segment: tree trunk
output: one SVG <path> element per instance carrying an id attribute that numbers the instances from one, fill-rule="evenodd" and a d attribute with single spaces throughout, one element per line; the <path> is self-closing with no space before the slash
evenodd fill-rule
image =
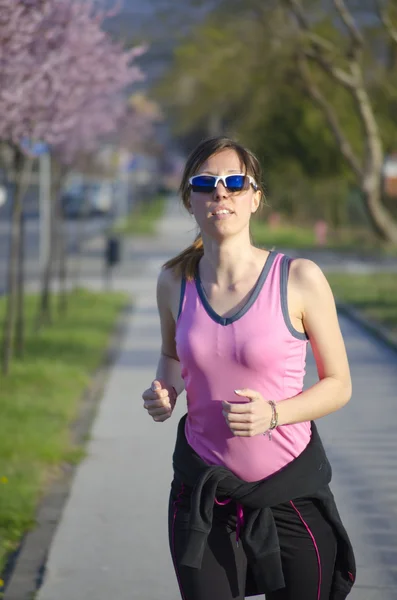
<path id="1" fill-rule="evenodd" d="M 52 322 L 51 289 L 51 283 L 58 250 L 58 237 L 60 233 L 58 229 L 57 206 L 61 184 L 58 167 L 53 159 L 51 162 L 51 196 L 49 210 L 50 217 L 49 222 L 50 227 L 49 236 L 49 250 L 46 259 L 46 263 L 42 275 L 42 284 L 38 312 L 36 320 L 36 329 L 40 328 L 44 324 L 48 324 Z"/>
<path id="2" fill-rule="evenodd" d="M 8 278 L 6 310 L 3 329 L 2 352 L 2 371 L 5 376 L 9 373 L 11 359 L 13 351 L 13 332 L 16 313 L 15 312 L 15 304 L 17 296 L 18 282 L 18 260 L 20 251 L 21 237 L 21 218 L 23 203 L 23 197 L 29 185 L 32 162 L 32 158 L 25 158 L 19 149 L 15 149 L 14 166 L 16 179 L 15 194 L 14 192 L 11 222 L 10 245 L 8 268 Z"/>
<path id="3" fill-rule="evenodd" d="M 80 285 L 82 270 L 83 249 L 85 241 L 87 219 L 89 218 L 90 208 L 89 197 L 87 196 L 88 192 L 85 191 L 82 198 L 83 205 L 83 209 L 76 225 L 77 231 L 74 258 L 75 263 L 74 280 L 73 288 L 78 289 Z M 128 202 L 126 208 L 128 207 Z M 125 216 L 129 213 L 127 212 Z"/>
<path id="4" fill-rule="evenodd" d="M 369 177 L 365 177 L 360 186 L 363 197 L 364 204 L 367 214 L 372 225 L 377 234 L 384 240 L 397 245 L 397 225 L 389 211 L 382 203 L 381 176 L 375 173 Z"/>
<path id="5" fill-rule="evenodd" d="M 55 201 L 55 207 L 57 238 L 58 275 L 59 280 L 58 310 L 58 314 L 63 317 L 67 311 L 67 251 L 65 237 L 64 222 L 60 195 L 59 194 Z"/>
<path id="6" fill-rule="evenodd" d="M 54 255 L 54 244 L 53 221 L 53 207 L 51 201 L 50 212 L 50 238 L 49 251 L 44 269 L 42 275 L 42 282 L 39 305 L 39 308 L 36 320 L 36 329 L 39 329 L 44 323 L 48 324 L 52 322 L 51 303 L 51 296 L 50 292 L 51 282 L 51 277 L 53 269 Z"/>
<path id="7" fill-rule="evenodd" d="M 384 150 L 377 120 L 367 91 L 361 81 L 361 74 L 359 65 L 354 65 L 356 77 L 360 82 L 352 91 L 352 95 L 356 102 L 360 119 L 362 123 L 365 140 L 365 153 L 364 166 L 359 182 L 363 197 L 364 204 L 370 221 L 376 233 L 385 241 L 397 244 L 397 223 L 390 212 L 382 202 L 382 170 L 384 162 Z"/>
<path id="8" fill-rule="evenodd" d="M 81 279 L 81 266 L 82 246 L 81 248 L 82 242 L 79 236 L 75 244 L 73 255 L 73 282 L 72 289 L 75 290 L 79 288 Z"/>
<path id="9" fill-rule="evenodd" d="M 17 285 L 16 300 L 17 312 L 16 312 L 15 335 L 15 354 L 18 358 L 22 358 L 24 354 L 24 336 L 25 330 L 24 307 L 24 302 L 25 256 L 25 217 L 22 205 L 20 215 L 20 239 L 18 255 Z"/>
<path id="10" fill-rule="evenodd" d="M 218 111 L 214 111 L 208 118 L 207 127 L 208 136 L 213 137 L 222 135 L 223 131 L 222 120 L 221 116 Z"/>

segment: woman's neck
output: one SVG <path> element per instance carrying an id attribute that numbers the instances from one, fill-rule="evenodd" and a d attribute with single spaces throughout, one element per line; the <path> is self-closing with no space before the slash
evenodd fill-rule
<path id="1" fill-rule="evenodd" d="M 260 270 L 263 259 L 263 255 L 262 251 L 252 245 L 249 239 L 245 244 L 238 243 L 234 240 L 226 240 L 219 244 L 213 240 L 207 240 L 203 239 L 204 247 L 204 254 L 200 262 L 200 276 L 203 281 L 223 286 L 231 286 L 236 284 L 247 276 L 250 271 Z"/>

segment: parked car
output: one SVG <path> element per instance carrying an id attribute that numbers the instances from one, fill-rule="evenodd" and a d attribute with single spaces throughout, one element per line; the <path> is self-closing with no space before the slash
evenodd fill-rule
<path id="1" fill-rule="evenodd" d="M 62 193 L 61 198 L 62 213 L 65 218 L 75 219 L 87 217 L 89 214 L 89 205 L 86 197 L 83 190 L 69 190 Z"/>
<path id="2" fill-rule="evenodd" d="M 112 187 L 110 182 L 88 182 L 90 183 L 76 184 L 67 188 L 62 194 L 61 199 L 63 214 L 65 218 L 84 218 L 92 216 L 96 216 L 109 214 L 113 207 L 113 194 Z"/>
<path id="3" fill-rule="evenodd" d="M 110 213 L 113 207 L 113 192 L 111 182 L 104 181 L 89 185 L 88 194 L 88 201 L 90 214 L 95 215 L 105 215 Z"/>

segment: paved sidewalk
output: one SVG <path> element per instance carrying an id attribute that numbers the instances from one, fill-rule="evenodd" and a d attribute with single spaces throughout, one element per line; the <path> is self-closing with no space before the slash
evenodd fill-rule
<path id="1" fill-rule="evenodd" d="M 178 419 L 185 411 L 185 399 L 180 397 L 174 417 L 162 425 L 152 422 L 142 408 L 141 393 L 153 379 L 159 352 L 159 326 L 155 297 L 156 277 L 161 263 L 187 245 L 194 236 L 193 223 L 174 203 L 160 225 L 157 240 L 134 241 L 125 249 L 131 254 L 113 282 L 114 287 L 128 291 L 134 297 L 135 309 L 131 316 L 119 354 L 106 387 L 87 450 L 87 457 L 78 468 L 71 492 L 51 547 L 44 575 L 44 582 L 37 596 L 38 600 L 177 600 L 179 595 L 168 549 L 166 512 L 171 470 L 171 458 Z M 340 318 L 352 368 L 354 397 L 345 409 L 320 421 L 319 425 L 334 468 L 333 490 L 355 547 L 359 575 L 350 600 L 397 600 L 397 452 L 396 423 L 397 355 L 379 345 L 346 319 Z M 100 272 L 93 267 L 90 277 L 86 271 L 81 279 L 91 287 L 102 286 Z M 307 386 L 315 380 L 314 362 L 310 355 L 308 367 Z M 97 250 L 93 248 L 92 266 Z"/>

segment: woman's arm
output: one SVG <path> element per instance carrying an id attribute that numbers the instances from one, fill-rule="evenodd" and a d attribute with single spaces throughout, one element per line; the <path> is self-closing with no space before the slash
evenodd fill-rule
<path id="1" fill-rule="evenodd" d="M 161 352 L 156 373 L 156 378 L 164 383 L 166 387 L 174 388 L 178 396 L 184 389 L 184 384 L 181 374 L 181 366 L 177 355 L 175 339 L 175 324 L 177 313 L 179 307 L 180 287 L 181 283 L 169 269 L 163 269 L 159 275 L 157 285 L 157 303 L 160 320 L 161 336 Z"/>
<path id="2" fill-rule="evenodd" d="M 352 391 L 350 372 L 345 346 L 340 329 L 333 294 L 326 278 L 320 268 L 310 260 L 302 259 L 297 259 L 291 262 L 289 281 L 288 285 L 293 286 L 301 300 L 302 318 L 305 329 L 309 337 L 317 367 L 319 381 L 296 397 L 279 402 L 277 406 L 279 418 L 279 425 L 295 423 L 320 418 L 341 408 L 349 401 Z"/>
<path id="3" fill-rule="evenodd" d="M 310 340 L 317 366 L 320 381 L 297 396 L 277 402 L 278 425 L 285 425 L 318 419 L 337 410 L 345 405 L 351 397 L 351 385 L 350 372 L 345 347 L 338 321 L 334 298 L 327 280 L 319 267 L 311 261 L 304 259 L 296 259 L 291 263 L 288 285 L 288 290 L 293 298 L 294 313 L 300 317 Z M 268 401 L 273 398 L 264 398 L 255 389 L 234 390 L 237 395 L 250 398 L 251 402 L 242 404 L 223 402 L 223 412 L 226 422 L 234 435 L 247 437 L 262 434 L 270 428 L 272 417 L 272 409 Z"/>
<path id="4" fill-rule="evenodd" d="M 162 340 L 160 357 L 155 378 L 150 387 L 143 392 L 144 407 L 155 422 L 163 422 L 171 416 L 178 396 L 184 390 L 184 384 L 181 375 L 181 367 L 176 353 L 175 336 L 175 324 L 179 301 L 180 285 L 169 270 L 163 270 L 159 276 L 157 284 L 157 302 L 160 319 L 161 335 Z"/>

